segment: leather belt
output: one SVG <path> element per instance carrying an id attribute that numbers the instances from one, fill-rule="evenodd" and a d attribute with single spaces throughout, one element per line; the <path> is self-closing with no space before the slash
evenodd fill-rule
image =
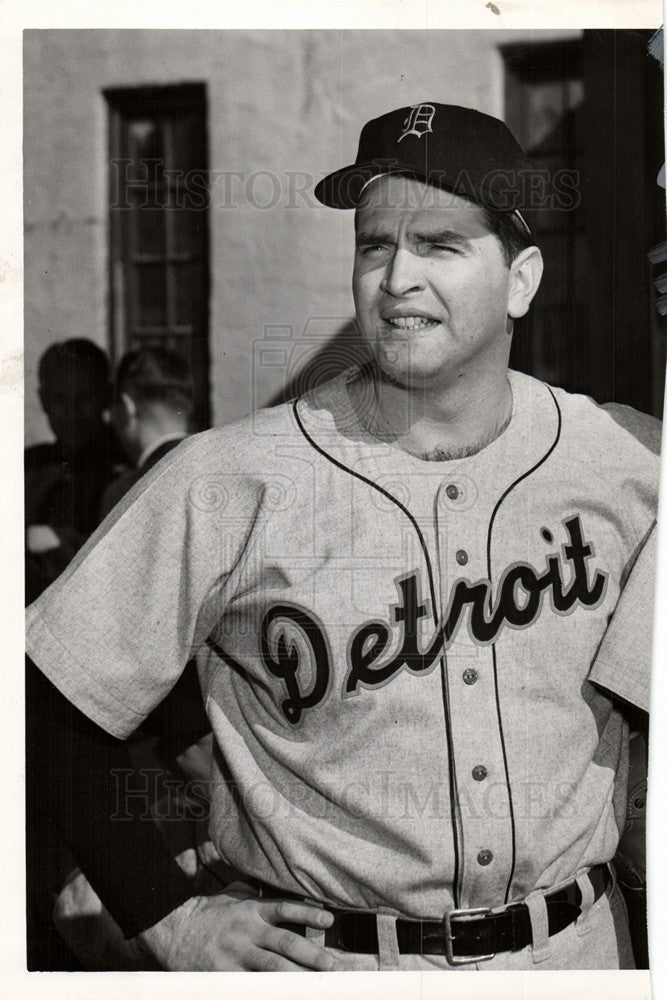
<path id="1" fill-rule="evenodd" d="M 444 955 L 452 965 L 464 964 L 492 958 L 498 953 L 521 950 L 533 942 L 529 910 L 524 902 L 510 904 L 498 912 L 487 908 L 455 909 L 446 914 L 442 921 L 427 921 L 397 918 L 396 933 L 400 952 L 405 954 Z M 326 906 L 334 915 L 334 924 L 325 931 L 325 946 L 356 953 L 378 954 L 376 912 L 352 910 L 341 910 Z M 544 896 L 547 911 L 549 936 L 554 935 L 574 922 L 581 912 L 581 891 L 575 881 Z M 612 879 L 606 863 L 591 869 L 587 874 L 593 887 L 595 902 L 601 897 Z M 264 886 L 265 895 L 272 895 L 270 887 Z M 289 925 L 292 930 L 305 932 L 295 925 Z"/>

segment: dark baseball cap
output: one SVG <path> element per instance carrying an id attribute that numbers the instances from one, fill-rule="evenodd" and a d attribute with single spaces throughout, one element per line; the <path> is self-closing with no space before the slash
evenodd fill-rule
<path id="1" fill-rule="evenodd" d="M 323 204 L 340 209 L 357 207 L 363 188 L 376 176 L 386 174 L 404 174 L 452 192 L 496 211 L 517 212 L 527 209 L 530 186 L 528 178 L 534 167 L 505 124 L 498 119 L 469 108 L 423 101 L 416 105 L 397 109 L 368 122 L 362 129 L 356 161 L 323 178 L 317 185 L 314 194 Z"/>

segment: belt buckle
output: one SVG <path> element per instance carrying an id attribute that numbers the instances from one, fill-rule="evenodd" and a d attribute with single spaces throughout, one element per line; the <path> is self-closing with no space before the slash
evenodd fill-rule
<path id="1" fill-rule="evenodd" d="M 482 915 L 489 915 L 492 909 L 487 907 L 465 909 L 453 909 L 446 913 L 443 919 L 445 926 L 445 951 L 448 962 L 452 965 L 462 965 L 480 961 L 490 960 L 495 957 L 495 953 L 472 956 L 453 955 L 453 937 L 451 924 L 453 919 L 464 922 L 475 919 Z"/>

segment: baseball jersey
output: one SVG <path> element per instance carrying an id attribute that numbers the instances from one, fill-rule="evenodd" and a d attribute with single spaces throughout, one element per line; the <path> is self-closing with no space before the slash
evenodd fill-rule
<path id="1" fill-rule="evenodd" d="M 450 461 L 423 461 L 365 431 L 374 404 L 372 387 L 363 384 L 352 405 L 348 384 L 364 375 L 356 368 L 298 400 L 188 439 L 139 483 L 108 518 L 65 574 L 28 612 L 28 652 L 52 681 L 85 713 L 114 735 L 126 738 L 167 692 L 195 654 L 214 739 L 210 833 L 221 855 L 243 873 L 332 905 L 397 911 L 408 916 L 436 919 L 453 906 L 497 906 L 562 882 L 613 856 L 624 819 L 628 729 L 608 690 L 647 709 L 649 656 L 631 656 L 621 665 L 614 649 L 613 614 L 636 569 L 646 574 L 645 544 L 656 520 L 659 422 L 622 407 L 606 407 L 512 372 L 512 419 L 501 435 L 474 456 Z M 643 607 L 643 627 L 650 631 L 650 608 Z"/>

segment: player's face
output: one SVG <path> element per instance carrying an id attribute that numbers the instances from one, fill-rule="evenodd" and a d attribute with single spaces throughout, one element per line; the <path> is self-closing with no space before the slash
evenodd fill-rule
<path id="1" fill-rule="evenodd" d="M 374 182 L 365 193 L 356 218 L 356 248 L 353 285 L 357 317 L 363 336 L 370 344 L 381 370 L 399 383 L 410 387 L 442 388 L 463 374 L 506 368 L 509 354 L 508 317 L 513 315 L 514 270 L 506 265 L 498 238 L 489 231 L 480 208 L 472 202 L 405 177 L 387 176 Z"/>

